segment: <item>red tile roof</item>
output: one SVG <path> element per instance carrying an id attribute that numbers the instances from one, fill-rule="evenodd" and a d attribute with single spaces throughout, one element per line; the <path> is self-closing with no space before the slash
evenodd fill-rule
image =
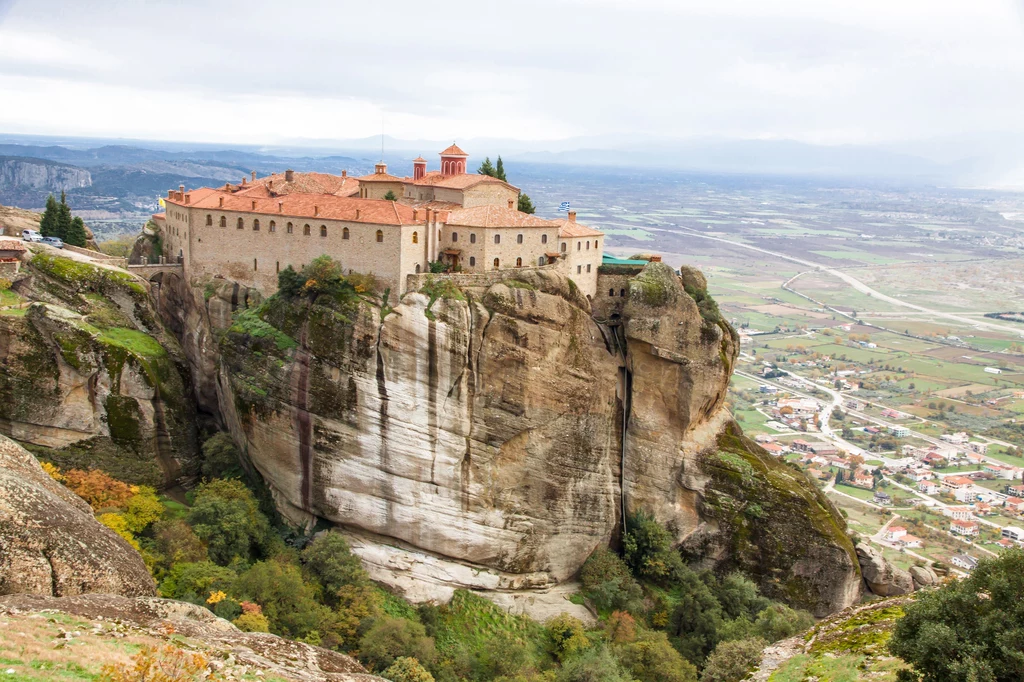
<path id="1" fill-rule="evenodd" d="M 410 179 L 398 177 L 387 173 L 374 173 L 359 177 L 356 179 L 360 182 L 390 182 L 401 183 L 406 182 Z"/>
<path id="2" fill-rule="evenodd" d="M 450 211 L 447 222 L 448 225 L 456 225 L 472 227 L 496 228 L 505 227 L 540 227 L 549 229 L 553 227 L 552 222 L 537 217 L 517 210 L 495 205 L 485 205 L 469 208 L 460 208 Z"/>
<path id="3" fill-rule="evenodd" d="M 253 183 L 238 191 L 238 194 L 249 196 L 271 196 L 270 192 L 276 195 L 284 195 L 294 193 L 333 194 L 340 196 L 351 196 L 359 193 L 359 180 L 353 177 L 314 172 L 293 172 L 291 182 L 286 182 L 286 173 L 278 173 L 258 179 Z"/>
<path id="4" fill-rule="evenodd" d="M 28 250 L 19 240 L 5 239 L 0 239 L 0 251 L 8 251 L 23 252 Z"/>
<path id="5" fill-rule="evenodd" d="M 418 158 L 413 159 L 413 163 L 425 163 L 428 161 L 420 156 L 416 157 Z"/>
<path id="6" fill-rule="evenodd" d="M 270 215 L 279 215 L 284 218 L 323 219 L 379 224 L 399 225 L 423 222 L 413 218 L 413 208 L 391 201 L 341 197 L 330 194 L 293 193 L 285 196 L 273 198 L 255 198 L 218 190 L 203 189 L 186 193 L 191 197 L 188 207 Z M 167 199 L 167 203 L 186 205 L 175 200 Z"/>
<path id="7" fill-rule="evenodd" d="M 442 156 L 469 156 L 454 143 L 439 154 Z"/>
<path id="8" fill-rule="evenodd" d="M 604 236 L 602 232 L 568 219 L 551 221 L 559 226 L 559 237 L 566 238 L 586 237 L 597 236 Z"/>
<path id="9" fill-rule="evenodd" d="M 444 175 L 438 171 L 428 171 L 421 179 L 404 178 L 404 182 L 420 186 L 433 186 L 456 189 L 467 189 L 482 183 L 501 184 L 511 189 L 519 190 L 510 184 L 494 177 L 478 174 L 470 174 Z"/>

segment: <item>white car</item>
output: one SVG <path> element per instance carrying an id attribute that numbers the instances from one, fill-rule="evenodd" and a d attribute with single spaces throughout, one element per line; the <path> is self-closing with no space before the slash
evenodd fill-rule
<path id="1" fill-rule="evenodd" d="M 43 240 L 41 233 L 35 230 L 26 229 L 22 231 L 22 240 L 29 242 L 42 242 Z"/>

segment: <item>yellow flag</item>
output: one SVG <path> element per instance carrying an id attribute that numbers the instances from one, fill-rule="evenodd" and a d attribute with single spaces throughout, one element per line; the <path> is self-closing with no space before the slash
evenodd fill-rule
<path id="1" fill-rule="evenodd" d="M 166 206 L 165 200 L 162 197 L 158 199 L 159 206 L 164 209 Z"/>

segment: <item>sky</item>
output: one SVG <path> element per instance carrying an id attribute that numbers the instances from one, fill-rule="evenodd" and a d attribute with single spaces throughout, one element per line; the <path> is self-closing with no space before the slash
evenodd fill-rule
<path id="1" fill-rule="evenodd" d="M 0 133 L 271 144 L 310 140 L 344 140 L 380 134 L 407 139 L 501 138 L 538 141 L 642 135 L 677 138 L 788 139 L 818 144 L 876 144 L 943 136 L 998 133 L 1024 135 L 1024 0 L 629 0 L 553 0 L 409 2 L 281 1 L 0 0 Z"/>

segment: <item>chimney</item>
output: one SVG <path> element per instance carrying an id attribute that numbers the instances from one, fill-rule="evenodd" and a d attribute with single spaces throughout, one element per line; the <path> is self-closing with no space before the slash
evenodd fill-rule
<path id="1" fill-rule="evenodd" d="M 283 201 L 279 201 L 278 203 L 279 213 L 283 213 Z"/>
<path id="2" fill-rule="evenodd" d="M 662 256 L 660 255 L 653 255 L 649 258 L 649 262 L 662 262 Z"/>
<path id="3" fill-rule="evenodd" d="M 252 200 L 251 203 L 251 209 L 255 211 L 256 209 L 256 200 Z"/>
<path id="4" fill-rule="evenodd" d="M 180 192 L 183 196 L 184 192 L 185 186 L 183 185 L 179 185 L 179 194 Z"/>
<path id="5" fill-rule="evenodd" d="M 223 207 L 224 203 L 224 199 L 225 198 L 221 197 L 219 199 L 219 207 Z"/>
<path id="6" fill-rule="evenodd" d="M 356 208 L 356 220 L 359 220 L 361 216 L 361 209 Z"/>
<path id="7" fill-rule="evenodd" d="M 247 179 L 244 175 L 241 181 L 241 183 L 242 186 L 246 186 L 247 184 Z"/>
<path id="8" fill-rule="evenodd" d="M 314 217 L 318 217 L 319 213 L 319 207 L 316 205 L 314 205 Z"/>
<path id="9" fill-rule="evenodd" d="M 285 181 L 288 182 L 292 182 L 294 177 L 294 173 L 293 170 L 289 169 L 285 171 Z"/>
<path id="10" fill-rule="evenodd" d="M 513 209 L 514 207 L 514 200 L 510 199 L 509 199 L 507 203 L 509 209 Z"/>
<path id="11" fill-rule="evenodd" d="M 414 222 L 418 222 L 418 213 L 419 215 L 418 209 L 413 208 L 413 220 Z"/>
<path id="12" fill-rule="evenodd" d="M 346 178 L 347 176 L 347 169 L 343 169 L 341 173 L 341 177 Z"/>
<path id="13" fill-rule="evenodd" d="M 169 199 L 173 199 L 174 197 L 174 191 L 175 190 L 171 189 L 169 191 L 168 189 L 168 194 L 167 198 Z"/>
<path id="14" fill-rule="evenodd" d="M 576 223 L 576 212 L 574 211 L 569 211 L 568 214 L 568 221 L 572 223 Z"/>
<path id="15" fill-rule="evenodd" d="M 185 204 L 189 204 L 190 202 L 190 194 L 184 194 L 184 202 Z"/>
<path id="16" fill-rule="evenodd" d="M 255 182 L 256 178 L 256 171 L 254 170 L 252 171 L 251 172 L 251 177 L 253 182 Z"/>

